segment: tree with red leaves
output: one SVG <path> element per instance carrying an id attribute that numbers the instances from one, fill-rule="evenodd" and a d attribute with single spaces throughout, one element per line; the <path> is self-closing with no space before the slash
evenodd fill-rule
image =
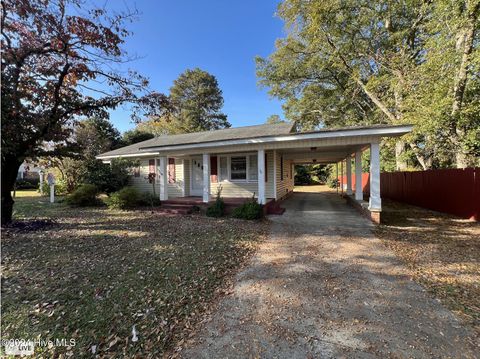
<path id="1" fill-rule="evenodd" d="M 24 159 L 44 154 L 45 148 L 52 148 L 58 153 L 67 148 L 74 122 L 86 116 L 108 117 L 108 111 L 124 103 L 133 103 L 133 118 L 139 120 L 141 111 L 146 115 L 153 115 L 167 107 L 167 98 L 162 94 L 148 91 L 148 80 L 136 72 L 124 69 L 125 64 L 132 60 L 121 46 L 130 33 L 125 26 L 139 14 L 135 12 L 115 13 L 104 8 L 87 9 L 83 0 L 1 0 L 1 43 L 3 55 L 1 62 L 1 119 L 2 148 L 1 161 L 1 224 L 6 224 L 11 221 L 14 202 L 11 195 L 19 167 Z"/>

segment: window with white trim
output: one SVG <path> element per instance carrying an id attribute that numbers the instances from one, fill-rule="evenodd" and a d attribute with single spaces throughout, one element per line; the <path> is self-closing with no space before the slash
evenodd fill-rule
<path id="1" fill-rule="evenodd" d="M 258 154 L 243 154 L 241 155 L 229 155 L 219 156 L 219 159 L 217 163 L 218 167 L 219 181 L 248 182 L 258 182 Z"/>
<path id="2" fill-rule="evenodd" d="M 257 164 L 258 159 L 257 155 L 249 155 L 248 162 L 248 177 L 249 181 L 257 181 L 258 179 L 258 162 Z"/>
<path id="3" fill-rule="evenodd" d="M 246 180 L 247 178 L 247 157 L 245 156 L 236 156 L 230 158 L 230 179 L 234 181 L 237 180 Z"/>

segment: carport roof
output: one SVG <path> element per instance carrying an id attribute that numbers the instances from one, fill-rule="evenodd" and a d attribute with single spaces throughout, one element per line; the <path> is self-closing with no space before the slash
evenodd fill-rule
<path id="1" fill-rule="evenodd" d="M 98 155 L 97 159 L 109 159 L 119 157 L 129 157 L 156 154 L 157 151 L 209 148 L 237 145 L 257 144 L 277 142 L 284 142 L 313 139 L 358 136 L 400 136 L 411 131 L 412 125 L 379 125 L 365 126 L 321 129 L 315 131 L 297 132 L 293 132 L 294 124 L 290 123 L 282 123 L 280 124 L 267 124 L 193 133 L 158 137 Z"/>

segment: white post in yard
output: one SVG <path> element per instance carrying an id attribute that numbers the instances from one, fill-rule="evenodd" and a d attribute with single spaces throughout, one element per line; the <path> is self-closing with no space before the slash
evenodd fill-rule
<path id="1" fill-rule="evenodd" d="M 346 194 L 350 196 L 351 195 L 353 194 L 352 187 L 352 178 L 351 159 L 351 155 L 348 155 L 346 159 L 346 167 L 347 185 Z"/>
<path id="2" fill-rule="evenodd" d="M 265 189 L 265 152 L 263 149 L 259 149 L 261 150 L 258 150 L 258 161 L 257 159 L 258 175 L 257 177 L 258 181 L 258 203 L 263 204 L 267 203 L 266 202 Z"/>
<path id="3" fill-rule="evenodd" d="M 380 160 L 379 143 L 371 143 L 370 148 L 370 191 L 369 210 L 378 212 L 381 211 L 380 181 Z"/>
<path id="4" fill-rule="evenodd" d="M 208 203 L 210 199 L 210 154 L 204 153 L 203 156 L 203 201 L 204 203 Z"/>
<path id="5" fill-rule="evenodd" d="M 355 199 L 358 201 L 362 201 L 363 199 L 362 175 L 362 151 L 360 150 L 355 153 Z"/>
<path id="6" fill-rule="evenodd" d="M 168 200 L 168 185 L 167 183 L 168 179 L 167 166 L 168 160 L 166 156 L 161 156 L 163 157 L 160 157 L 159 175 L 160 191 L 160 200 L 163 201 Z"/>
<path id="7" fill-rule="evenodd" d="M 51 173 L 50 172 L 47 176 L 47 181 L 49 185 L 50 189 L 50 203 L 54 203 L 54 199 L 55 195 L 54 194 L 55 178 L 53 174 Z"/>

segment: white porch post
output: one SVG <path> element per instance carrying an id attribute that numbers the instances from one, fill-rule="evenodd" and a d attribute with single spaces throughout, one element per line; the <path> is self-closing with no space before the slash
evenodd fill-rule
<path id="1" fill-rule="evenodd" d="M 348 155 L 346 159 L 346 166 L 347 184 L 347 188 L 346 193 L 347 195 L 351 195 L 353 194 L 352 187 L 352 177 L 351 160 L 351 155 Z"/>
<path id="2" fill-rule="evenodd" d="M 343 186 L 344 188 L 343 175 L 343 159 L 340 163 L 340 185 L 341 193 L 343 194 L 344 189 Z"/>
<path id="3" fill-rule="evenodd" d="M 379 143 L 371 143 L 370 148 L 370 191 L 369 210 L 377 211 L 381 211 L 380 181 L 380 160 Z"/>
<path id="4" fill-rule="evenodd" d="M 363 200 L 362 176 L 362 151 L 360 150 L 355 153 L 355 198 L 358 202 L 359 201 Z"/>
<path id="5" fill-rule="evenodd" d="M 336 191 L 338 195 L 339 189 L 339 185 L 338 180 L 339 174 L 338 165 L 338 161 L 336 164 L 336 180 L 337 178 L 336 185 Z"/>
<path id="6" fill-rule="evenodd" d="M 159 160 L 159 172 L 160 194 L 160 200 L 163 201 L 168 200 L 168 187 L 167 180 L 168 182 L 167 166 L 168 160 L 166 156 L 162 156 Z"/>
<path id="7" fill-rule="evenodd" d="M 204 152 L 203 157 L 203 201 L 204 203 L 208 203 L 210 199 L 210 154 Z"/>
<path id="8" fill-rule="evenodd" d="M 258 150 L 258 161 L 257 159 L 258 174 L 257 179 L 258 177 L 258 201 L 261 205 L 266 203 L 265 190 L 265 152 L 263 149 L 259 149 L 261 150 Z"/>
<path id="9" fill-rule="evenodd" d="M 274 197 L 276 201 L 277 199 L 277 161 L 276 150 L 274 150 L 273 153 L 273 183 Z"/>

